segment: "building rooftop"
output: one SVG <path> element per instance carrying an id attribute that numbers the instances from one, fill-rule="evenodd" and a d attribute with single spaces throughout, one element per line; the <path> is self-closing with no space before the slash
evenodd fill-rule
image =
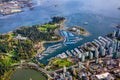
<path id="1" fill-rule="evenodd" d="M 103 79 L 107 78 L 109 74 L 110 75 L 111 74 L 107 72 L 105 73 L 96 75 L 96 78 L 100 80 Z"/>

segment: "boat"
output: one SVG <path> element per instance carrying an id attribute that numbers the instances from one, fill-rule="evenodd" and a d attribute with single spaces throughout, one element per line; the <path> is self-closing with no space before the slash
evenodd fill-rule
<path id="1" fill-rule="evenodd" d="M 84 22 L 84 25 L 88 25 L 88 22 Z"/>
<path id="2" fill-rule="evenodd" d="M 33 7 L 33 3 L 29 3 L 28 6 L 30 10 L 33 10 L 34 6 Z"/>

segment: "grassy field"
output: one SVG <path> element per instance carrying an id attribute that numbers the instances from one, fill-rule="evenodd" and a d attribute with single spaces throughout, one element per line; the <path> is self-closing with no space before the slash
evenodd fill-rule
<path id="1" fill-rule="evenodd" d="M 63 67 L 64 66 L 68 66 L 66 67 L 73 65 L 73 64 L 70 59 L 62 59 L 59 58 L 51 60 L 50 65 L 49 63 L 50 68 L 47 70 L 55 70 Z"/>
<path id="2" fill-rule="evenodd" d="M 51 28 L 56 28 L 55 24 L 46 24 L 42 25 L 44 27 L 49 28 L 53 29 Z"/>
<path id="3" fill-rule="evenodd" d="M 68 66 L 72 63 L 71 62 L 67 60 L 57 59 L 57 60 L 52 63 L 54 64 L 58 64 L 60 66 Z"/>
<path id="4" fill-rule="evenodd" d="M 55 29 L 56 27 L 56 25 L 54 24 L 45 24 L 43 25 L 38 27 L 38 30 L 45 32 L 49 29 L 47 28 L 51 29 Z"/>
<path id="5" fill-rule="evenodd" d="M 47 28 L 43 27 L 39 27 L 38 30 L 45 32 L 47 31 Z"/>

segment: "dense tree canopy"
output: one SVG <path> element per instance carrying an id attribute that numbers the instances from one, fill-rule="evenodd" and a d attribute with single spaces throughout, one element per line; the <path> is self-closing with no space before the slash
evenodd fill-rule
<path id="1" fill-rule="evenodd" d="M 66 19 L 62 17 L 54 17 L 53 16 L 52 21 L 51 21 L 42 25 L 34 25 L 30 27 L 26 26 L 20 28 L 14 31 L 9 33 L 3 34 L 0 35 L 0 77 L 1 79 L 1 75 L 5 73 L 4 72 L 10 69 L 11 64 L 18 62 L 20 62 L 21 59 L 27 60 L 33 58 L 33 57 L 37 51 L 38 48 L 35 47 L 35 45 L 42 41 L 52 41 L 60 39 L 60 36 L 57 34 L 55 34 L 55 30 L 61 26 L 58 26 L 58 24 L 64 23 L 62 22 Z"/>

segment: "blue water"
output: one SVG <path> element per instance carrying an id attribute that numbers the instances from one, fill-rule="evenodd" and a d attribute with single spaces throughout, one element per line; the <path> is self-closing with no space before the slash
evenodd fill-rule
<path id="1" fill-rule="evenodd" d="M 82 44 L 86 42 L 91 41 L 96 38 L 100 35 L 104 35 L 113 31 L 113 26 L 117 24 L 120 24 L 120 10 L 116 9 L 119 7 L 120 7 L 120 1 L 118 0 L 109 0 L 109 3 L 108 0 L 34 0 L 34 2 L 36 5 L 34 9 L 32 10 L 26 9 L 25 12 L 15 14 L 11 15 L 5 16 L 0 15 L 0 33 L 5 33 L 16 29 L 22 26 L 30 26 L 36 24 L 43 24 L 44 22 L 48 22 L 52 16 L 57 16 L 55 15 L 62 16 L 63 16 L 67 18 L 67 22 L 65 24 L 66 27 L 68 27 L 76 25 L 84 27 L 85 29 L 89 31 L 91 35 L 88 37 L 83 37 L 84 39 L 76 44 L 69 45 L 62 48 L 53 53 L 48 56 L 47 56 L 40 62 L 46 63 L 46 59 L 48 59 L 54 56 L 67 50 L 67 49 L 69 50 Z M 86 25 L 82 24 L 86 21 L 90 24 Z M 52 45 L 54 44 L 45 44 L 45 47 L 49 47 L 47 46 Z M 54 6 L 57 5 L 57 7 Z"/>

